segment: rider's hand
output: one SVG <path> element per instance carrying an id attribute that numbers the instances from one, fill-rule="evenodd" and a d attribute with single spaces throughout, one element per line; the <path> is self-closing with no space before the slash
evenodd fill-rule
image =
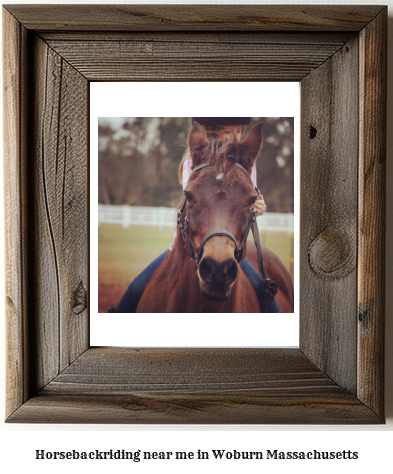
<path id="1" fill-rule="evenodd" d="M 260 194 L 254 204 L 254 207 L 256 211 L 256 215 L 260 215 L 264 214 L 265 211 L 266 213 L 267 208 L 263 196 Z"/>

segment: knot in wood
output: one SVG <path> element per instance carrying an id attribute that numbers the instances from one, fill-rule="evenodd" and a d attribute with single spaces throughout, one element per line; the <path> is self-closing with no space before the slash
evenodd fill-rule
<path id="1" fill-rule="evenodd" d="M 370 312 L 367 308 L 361 307 L 360 306 L 358 313 L 358 317 L 359 323 L 361 323 L 363 327 L 367 328 L 369 319 L 370 319 Z"/>
<path id="2" fill-rule="evenodd" d="M 87 292 L 81 280 L 78 285 L 73 294 L 73 313 L 77 315 L 81 314 L 86 308 L 87 306 Z"/>
<path id="3" fill-rule="evenodd" d="M 355 267 L 355 263 L 354 253 L 352 249 L 350 240 L 344 231 L 333 229 L 324 229 L 310 244 L 308 250 L 309 264 L 314 273 L 320 277 L 331 279 L 339 279 L 349 274 Z"/>
<path id="4" fill-rule="evenodd" d="M 317 134 L 317 130 L 314 126 L 310 125 L 309 129 L 310 135 L 310 139 L 312 139 L 316 138 Z"/>

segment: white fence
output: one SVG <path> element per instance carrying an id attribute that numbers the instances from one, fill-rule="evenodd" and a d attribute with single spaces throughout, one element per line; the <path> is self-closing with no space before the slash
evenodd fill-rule
<path id="1" fill-rule="evenodd" d="M 98 205 L 98 225 L 105 224 L 119 224 L 126 228 L 133 225 L 152 226 L 162 229 L 167 227 L 174 228 L 176 224 L 177 209 L 172 208 L 160 207 L 130 206 Z M 260 231 L 280 231 L 291 235 L 294 231 L 294 215 L 289 213 L 271 213 L 267 213 L 257 218 L 258 227 Z"/>
<path id="2" fill-rule="evenodd" d="M 294 215 L 290 213 L 270 213 L 268 212 L 262 216 L 257 216 L 257 222 L 259 231 L 270 231 L 285 232 L 288 234 L 294 234 Z"/>
<path id="3" fill-rule="evenodd" d="M 121 206 L 107 205 L 98 205 L 98 224 L 120 224 L 126 228 L 133 225 L 152 226 L 157 227 L 161 229 L 167 227 L 175 227 L 176 223 L 176 211 L 174 208 L 158 207 L 134 206 L 129 206 L 125 205 Z"/>

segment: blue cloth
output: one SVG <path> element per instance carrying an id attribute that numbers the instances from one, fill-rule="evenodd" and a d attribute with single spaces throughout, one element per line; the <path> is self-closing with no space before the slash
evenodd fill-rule
<path id="1" fill-rule="evenodd" d="M 140 299 L 155 270 L 157 269 L 169 251 L 167 250 L 163 253 L 152 262 L 132 281 L 122 298 L 115 312 L 118 313 L 135 313 Z M 260 304 L 260 308 L 263 308 L 263 299 L 261 289 L 261 285 L 262 279 L 247 258 L 246 258 L 241 261 L 240 265 L 243 271 L 248 278 L 254 289 L 258 298 Z M 279 309 L 274 299 L 268 306 L 267 313 L 278 313 Z"/>
<path id="2" fill-rule="evenodd" d="M 262 278 L 247 258 L 245 258 L 240 262 L 240 266 L 252 285 L 258 298 L 258 299 L 262 313 L 262 309 L 264 306 L 263 295 L 261 290 Z M 269 304 L 266 313 L 279 313 L 279 309 L 275 300 L 273 299 Z"/>

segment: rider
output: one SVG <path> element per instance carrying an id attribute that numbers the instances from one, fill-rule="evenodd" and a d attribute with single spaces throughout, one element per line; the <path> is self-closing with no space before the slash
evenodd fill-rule
<path id="1" fill-rule="evenodd" d="M 208 139 L 240 141 L 242 135 L 244 130 L 244 125 L 248 125 L 252 119 L 242 117 L 238 118 L 228 117 L 215 118 L 209 117 L 193 117 L 191 123 L 198 122 L 206 131 Z M 138 304 L 143 292 L 150 280 L 154 272 L 159 266 L 169 251 L 173 249 L 174 238 L 168 249 L 147 266 L 132 282 L 129 286 L 116 309 L 115 313 L 131 313 L 135 312 Z M 241 268 L 248 278 L 252 285 L 258 297 L 262 309 L 263 302 L 261 292 L 261 277 L 246 257 L 240 263 Z M 179 178 L 184 190 L 187 186 L 192 167 L 192 159 L 188 148 L 179 167 Z M 260 195 L 254 205 L 257 215 L 262 215 L 266 210 L 266 206 L 262 195 Z M 276 302 L 272 300 L 267 309 L 268 313 L 279 312 Z M 251 178 L 254 186 L 256 187 L 256 168 L 254 163 L 251 173 Z"/>

